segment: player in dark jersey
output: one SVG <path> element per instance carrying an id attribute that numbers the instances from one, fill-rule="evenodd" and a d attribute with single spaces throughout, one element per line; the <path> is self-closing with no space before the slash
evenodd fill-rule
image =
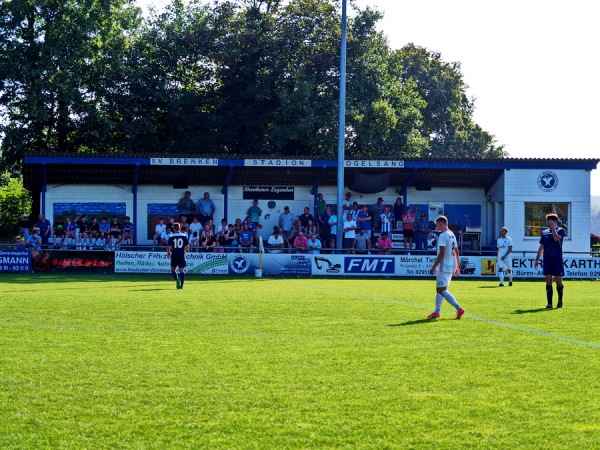
<path id="1" fill-rule="evenodd" d="M 168 239 L 167 252 L 168 257 L 171 259 L 171 273 L 176 282 L 177 289 L 183 289 L 185 278 L 185 269 L 186 265 L 185 254 L 189 248 L 188 236 L 180 231 L 180 223 L 173 223 L 173 232 Z M 176 269 L 179 268 L 179 277 L 178 275 Z"/>
<path id="2" fill-rule="evenodd" d="M 562 245 L 566 232 L 563 228 L 558 227 L 559 218 L 555 213 L 546 214 L 548 228 L 543 231 L 540 240 L 540 246 L 537 253 L 534 268 L 537 269 L 540 259 L 543 253 L 543 268 L 546 284 L 547 304 L 546 309 L 552 309 L 553 287 L 552 288 L 553 276 L 555 280 L 558 297 L 557 308 L 562 308 L 563 304 L 563 277 L 564 273 Z"/>

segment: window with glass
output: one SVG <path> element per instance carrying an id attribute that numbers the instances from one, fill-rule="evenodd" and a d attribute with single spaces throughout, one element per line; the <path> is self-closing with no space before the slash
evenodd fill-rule
<path id="1" fill-rule="evenodd" d="M 553 213 L 557 215 L 559 219 L 559 227 L 564 228 L 568 237 L 569 233 L 569 216 L 570 203 L 525 203 L 525 236 L 540 236 L 542 232 L 547 227 L 547 223 L 545 216 L 550 213 Z"/>

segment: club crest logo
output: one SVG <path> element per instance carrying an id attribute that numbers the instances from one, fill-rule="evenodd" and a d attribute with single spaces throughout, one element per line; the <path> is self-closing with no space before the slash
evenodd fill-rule
<path id="1" fill-rule="evenodd" d="M 555 172 L 551 171 L 544 171 L 539 174 L 537 181 L 538 186 L 541 190 L 545 192 L 549 192 L 554 191 L 557 187 L 559 183 L 559 179 Z"/>
<path id="2" fill-rule="evenodd" d="M 244 256 L 238 255 L 231 260 L 230 266 L 231 268 L 235 273 L 242 274 L 248 271 L 249 265 L 249 260 Z"/>

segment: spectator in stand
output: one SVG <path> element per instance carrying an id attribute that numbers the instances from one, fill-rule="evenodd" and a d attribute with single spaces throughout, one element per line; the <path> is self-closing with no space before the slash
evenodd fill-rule
<path id="1" fill-rule="evenodd" d="M 303 227 L 302 230 L 305 235 L 309 236 L 317 233 L 317 228 L 313 220 L 308 220 L 306 227 Z"/>
<path id="2" fill-rule="evenodd" d="M 89 224 L 87 221 L 87 217 L 85 214 L 81 214 L 75 221 L 78 231 L 78 240 L 79 248 L 85 249 L 88 242 L 89 234 Z M 91 249 L 91 239 L 89 243 Z"/>
<path id="3" fill-rule="evenodd" d="M 207 222 L 202 230 L 199 239 L 200 245 L 203 251 L 210 251 L 214 245 L 216 237 L 212 229 Z"/>
<path id="4" fill-rule="evenodd" d="M 193 236 L 193 232 L 197 232 L 198 239 L 200 239 L 201 234 L 203 230 L 203 226 L 202 225 L 199 221 L 197 216 L 192 217 L 192 221 L 189 226 L 189 231 Z M 191 242 L 190 245 L 192 246 Z"/>
<path id="5" fill-rule="evenodd" d="M 357 222 L 358 224 L 357 217 L 358 219 L 358 214 L 360 210 L 359 206 L 357 202 L 353 202 L 350 212 L 352 215 L 353 220 Z"/>
<path id="6" fill-rule="evenodd" d="M 168 245 L 168 241 L 171 236 L 173 233 L 173 229 L 171 225 L 172 224 L 167 224 L 165 229 L 161 235 L 160 244 L 162 246 L 166 246 Z"/>
<path id="7" fill-rule="evenodd" d="M 26 241 L 31 232 L 33 225 L 31 221 L 29 220 L 29 216 L 26 214 L 24 214 L 22 220 L 19 222 L 18 227 L 18 234 L 22 236 Z"/>
<path id="8" fill-rule="evenodd" d="M 262 213 L 262 211 L 258 205 L 259 203 L 258 199 L 255 199 L 252 206 L 248 209 L 247 214 L 254 225 L 257 226 L 259 225 L 260 217 Z"/>
<path id="9" fill-rule="evenodd" d="M 39 233 L 42 240 L 42 248 L 47 248 L 48 246 L 50 235 L 51 237 L 52 227 L 50 221 L 46 219 L 44 214 L 39 214 L 38 219 L 35 226 L 39 229 Z"/>
<path id="10" fill-rule="evenodd" d="M 330 248 L 335 249 L 336 247 L 338 228 L 338 219 L 336 213 L 332 210 L 331 213 L 328 224 L 329 224 L 330 232 Z"/>
<path id="11" fill-rule="evenodd" d="M 249 229 L 248 223 L 244 223 L 241 233 L 239 235 L 239 245 L 238 247 L 240 252 L 245 253 L 253 253 L 254 247 L 253 242 L 254 244 L 254 234 Z"/>
<path id="12" fill-rule="evenodd" d="M 357 223 L 352 217 L 352 213 L 346 213 L 346 219 L 343 225 L 344 235 L 344 247 L 350 252 L 356 236 Z"/>
<path id="13" fill-rule="evenodd" d="M 293 213 L 290 212 L 289 206 L 285 206 L 284 211 L 279 217 L 279 226 L 282 230 L 284 239 L 286 239 L 290 236 L 296 217 Z"/>
<path id="14" fill-rule="evenodd" d="M 364 230 L 366 236 L 369 240 L 371 237 L 371 217 L 368 211 L 367 204 L 363 205 L 361 211 L 357 215 L 357 220 L 358 228 Z"/>
<path id="15" fill-rule="evenodd" d="M 322 247 L 322 245 L 320 241 L 317 237 L 317 233 L 312 233 L 307 245 L 308 251 L 311 254 L 319 254 Z"/>
<path id="16" fill-rule="evenodd" d="M 23 238 L 20 234 L 15 237 L 15 241 L 12 248 L 14 250 L 24 250 L 25 248 L 25 243 L 23 242 Z"/>
<path id="17" fill-rule="evenodd" d="M 395 218 L 394 214 L 390 211 L 390 207 L 385 205 L 383 213 L 380 216 L 381 232 L 391 233 L 393 226 L 395 222 Z"/>
<path id="18" fill-rule="evenodd" d="M 187 217 L 182 215 L 180 219 L 180 232 L 184 232 L 184 230 L 188 230 L 186 231 L 189 232 L 189 229 L 190 223 L 188 223 Z M 189 240 L 189 235 L 188 238 Z"/>
<path id="19" fill-rule="evenodd" d="M 309 221 L 312 221 L 314 225 L 314 218 L 310 212 L 309 208 L 305 206 L 303 214 L 298 217 L 298 218 L 303 229 L 305 233 L 308 226 Z"/>
<path id="20" fill-rule="evenodd" d="M 158 219 L 158 223 L 154 226 L 154 236 L 152 239 L 152 245 L 156 247 L 157 246 L 161 244 L 161 237 L 163 233 L 167 228 L 165 224 L 165 219 L 162 218 Z"/>
<path id="21" fill-rule="evenodd" d="M 326 202 L 323 197 L 323 193 L 318 193 L 317 196 L 317 213 L 318 217 L 320 217 L 325 213 L 326 207 Z"/>
<path id="22" fill-rule="evenodd" d="M 216 239 L 220 242 L 221 246 L 227 245 L 225 244 L 224 237 L 225 234 L 228 230 L 227 219 L 223 218 L 220 225 L 219 225 L 215 231 Z"/>
<path id="23" fill-rule="evenodd" d="M 329 224 L 332 213 L 331 208 L 328 204 L 325 208 L 325 212 L 319 217 L 319 221 L 320 225 L 319 227 L 321 235 L 321 241 L 324 247 L 326 248 L 330 246 L 331 234 L 330 224 Z"/>
<path id="24" fill-rule="evenodd" d="M 374 230 L 380 230 L 381 224 L 381 215 L 383 214 L 385 206 L 383 204 L 383 197 L 378 197 L 377 201 L 371 208 L 371 216 L 373 220 L 373 224 L 372 225 Z"/>
<path id="25" fill-rule="evenodd" d="M 358 233 L 355 238 L 354 242 L 352 246 L 352 253 L 364 254 L 370 252 L 370 249 L 372 249 L 372 245 L 370 239 L 367 237 L 365 228 L 360 228 Z"/>
<path id="26" fill-rule="evenodd" d="M 399 229 L 401 229 L 401 219 L 405 212 L 405 210 L 402 197 L 397 197 L 395 202 L 393 206 L 393 212 L 395 219 L 395 221 L 394 228 Z"/>
<path id="27" fill-rule="evenodd" d="M 416 249 L 418 253 L 423 253 L 427 252 L 428 248 L 428 244 L 429 224 L 425 213 L 420 213 L 419 219 L 415 222 L 415 226 L 414 233 L 416 233 L 416 237 L 417 245 Z"/>
<path id="28" fill-rule="evenodd" d="M 121 244 L 125 244 L 125 241 L 129 241 L 129 245 L 134 245 L 134 225 L 130 221 L 130 217 L 126 216 L 122 225 Z M 185 230 L 183 224 L 180 224 L 181 230 L 183 232 L 187 232 L 187 225 Z"/>
<path id="29" fill-rule="evenodd" d="M 100 225 L 97 219 L 97 217 L 93 216 L 89 225 L 90 247 L 92 249 L 94 245 L 98 245 L 98 242 L 100 234 Z"/>
<path id="30" fill-rule="evenodd" d="M 187 190 L 184 194 L 184 197 L 181 198 L 178 203 L 177 208 L 180 212 L 182 219 L 184 216 L 187 220 L 191 220 L 192 215 L 195 215 L 196 206 L 194 202 L 191 198 L 191 192 Z"/>
<path id="31" fill-rule="evenodd" d="M 233 224 L 228 224 L 228 229 L 224 235 L 224 240 L 225 244 L 224 247 L 226 247 L 228 253 L 235 252 L 238 245 L 238 235 L 236 232 Z"/>
<path id="32" fill-rule="evenodd" d="M 377 254 L 390 254 L 392 249 L 392 242 L 388 236 L 388 232 L 382 232 L 377 242 L 377 246 L 379 250 Z"/>
<path id="33" fill-rule="evenodd" d="M 110 237 L 110 225 L 107 218 L 103 217 L 101 220 L 99 227 L 100 229 L 100 237 L 102 240 L 102 244 L 100 245 L 106 246 L 108 241 Z"/>
<path id="34" fill-rule="evenodd" d="M 237 218 L 234 223 L 234 229 L 237 234 L 241 233 L 242 229 L 243 229 L 242 224 L 242 222 L 240 218 Z"/>
<path id="35" fill-rule="evenodd" d="M 53 239 L 54 249 L 58 248 L 64 244 L 65 236 L 65 225 L 61 217 L 58 217 L 53 227 L 54 231 Z"/>
<path id="36" fill-rule="evenodd" d="M 343 208 L 343 217 L 345 218 L 347 215 L 352 209 L 352 205 L 353 203 L 351 199 L 352 194 L 348 191 L 345 196 L 345 200 L 342 202 Z"/>
<path id="37" fill-rule="evenodd" d="M 209 192 L 205 192 L 202 199 L 198 200 L 196 207 L 197 212 L 200 214 L 200 221 L 204 227 L 207 220 L 213 220 L 213 216 L 216 210 L 215 205 L 210 196 Z"/>
<path id="38" fill-rule="evenodd" d="M 258 229 L 259 223 L 258 225 L 253 222 L 251 216 L 247 216 L 242 223 L 242 225 L 248 225 L 248 230 L 252 233 L 253 239 L 253 245 L 257 247 L 258 247 L 259 243 L 258 236 Z"/>
<path id="39" fill-rule="evenodd" d="M 41 250 L 41 245 L 42 241 L 38 231 L 39 230 L 33 229 L 27 239 L 25 240 L 25 244 L 26 248 L 33 250 Z"/>
<path id="40" fill-rule="evenodd" d="M 414 227 L 415 217 L 412 213 L 410 207 L 406 209 L 406 213 L 402 217 L 403 230 L 404 246 L 404 250 L 410 254 L 410 252 L 413 248 L 414 238 Z"/>
<path id="41" fill-rule="evenodd" d="M 293 222 L 292 228 L 290 230 L 288 237 L 286 238 L 284 233 L 284 247 L 288 249 L 290 249 L 288 253 L 293 253 L 293 249 L 294 245 L 294 241 L 300 230 L 301 232 L 301 225 L 299 220 L 295 219 Z"/>
<path id="42" fill-rule="evenodd" d="M 274 230 L 273 234 L 269 237 L 267 245 L 269 249 L 269 253 L 277 254 L 282 252 L 282 250 L 284 247 L 283 231 L 280 227 L 274 226 Z"/>
<path id="43" fill-rule="evenodd" d="M 302 231 L 300 230 L 297 234 L 295 238 L 293 243 L 293 247 L 297 253 L 305 253 L 307 252 L 308 244 L 308 240 Z"/>
<path id="44" fill-rule="evenodd" d="M 65 224 L 65 235 L 62 247 L 64 248 L 71 243 L 76 246 L 78 244 L 77 231 L 77 227 L 76 223 L 72 221 L 70 217 L 67 217 Z M 69 240 L 73 240 L 70 243 Z"/>
<path id="45" fill-rule="evenodd" d="M 122 230 L 122 226 L 119 222 L 116 215 L 112 217 L 112 221 L 110 224 L 110 229 L 109 233 L 110 241 L 109 245 L 114 249 L 114 248 L 120 241 Z"/>
<path id="46" fill-rule="evenodd" d="M 190 251 L 193 252 L 197 252 L 199 251 L 200 243 L 200 237 L 198 233 L 198 231 L 193 231 L 190 236 L 189 239 L 189 243 Z"/>

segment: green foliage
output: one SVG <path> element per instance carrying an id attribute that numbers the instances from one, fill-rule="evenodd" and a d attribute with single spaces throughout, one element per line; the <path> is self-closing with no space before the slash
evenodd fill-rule
<path id="1" fill-rule="evenodd" d="M 17 233 L 17 224 L 21 221 L 23 214 L 29 214 L 31 210 L 32 202 L 29 192 L 23 188 L 22 178 L 16 178 L 5 173 L 0 176 L 0 239 L 12 241 L 12 237 Z M 38 218 L 32 218 L 34 223 Z"/>
<path id="2" fill-rule="evenodd" d="M 597 448 L 600 386 L 595 375 L 600 369 L 598 326 L 600 315 L 596 281 L 570 281 L 565 290 L 565 309 L 545 311 L 544 280 L 516 281 L 513 287 L 497 288 L 496 280 L 452 280 L 452 292 L 468 311 L 460 321 L 454 319 L 455 312 L 444 304 L 441 320 L 424 319 L 434 305 L 435 280 L 356 279 L 187 277 L 185 290 L 177 290 L 169 274 L 140 276 L 62 275 L 0 275 L 0 347 L 2 351 L 0 402 L 0 448 L 128 448 L 293 449 L 322 448 L 385 449 L 405 448 L 483 449 Z"/>
<path id="3" fill-rule="evenodd" d="M 30 151 L 120 153 L 130 152 L 267 155 L 289 157 L 335 157 L 337 146 L 341 32 L 339 2 L 332 0 L 252 0 L 208 2 L 173 0 L 166 10 L 143 21 L 133 0 L 38 1 L 16 0 L 0 3 L 0 164 L 7 169 L 19 169 L 26 148 Z M 503 149 L 495 146 L 493 137 L 472 121 L 473 101 L 467 98 L 459 63 L 444 63 L 439 54 L 411 45 L 394 52 L 377 26 L 382 14 L 370 8 L 355 11 L 348 23 L 346 143 L 349 157 L 468 156 L 478 157 L 503 156 Z"/>

